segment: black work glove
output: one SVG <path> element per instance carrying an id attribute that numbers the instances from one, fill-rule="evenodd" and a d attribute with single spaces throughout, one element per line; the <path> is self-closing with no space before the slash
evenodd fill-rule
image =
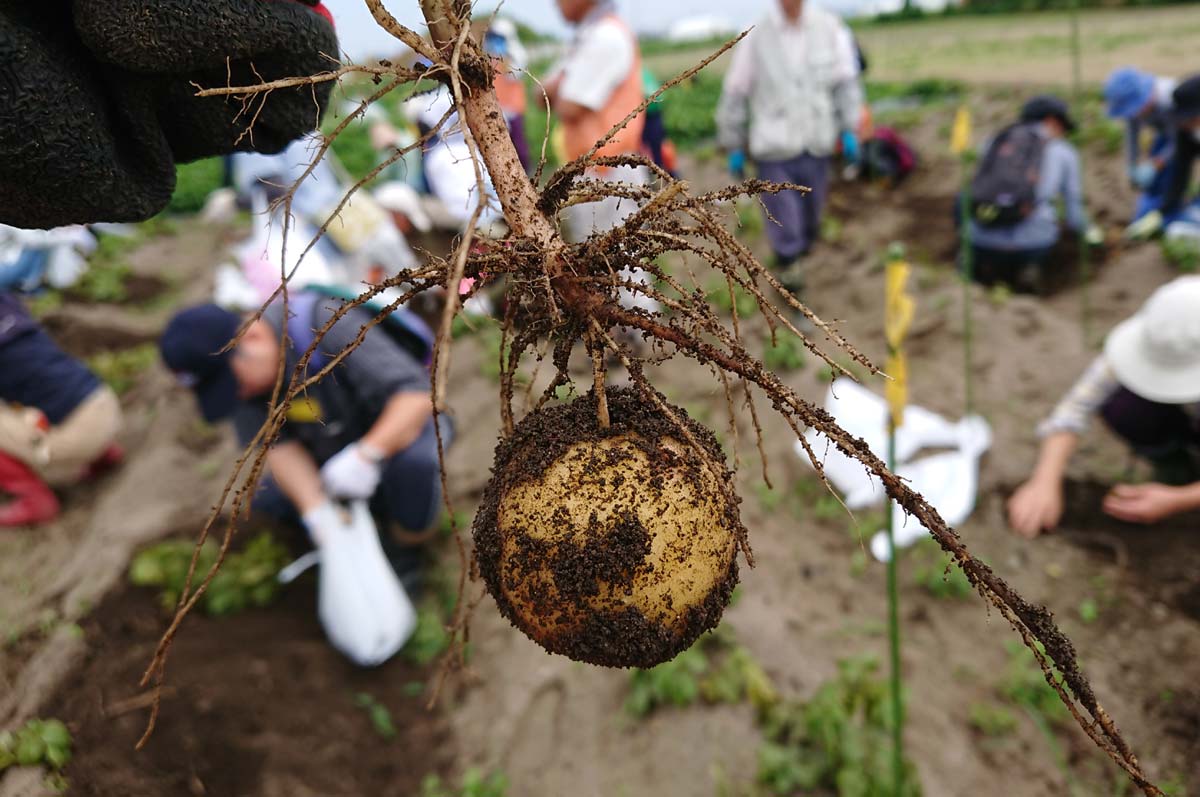
<path id="1" fill-rule="evenodd" d="M 196 83 L 203 87 L 244 86 L 283 78 L 309 75 L 336 68 L 337 40 L 327 11 L 313 0 L 0 0 L 0 222 L 20 227 L 41 228 L 100 221 L 141 221 L 164 209 L 174 189 L 176 163 L 239 151 L 277 152 L 299 136 L 315 128 L 331 91 L 331 83 L 276 90 L 246 102 L 234 97 L 196 98 Z"/>

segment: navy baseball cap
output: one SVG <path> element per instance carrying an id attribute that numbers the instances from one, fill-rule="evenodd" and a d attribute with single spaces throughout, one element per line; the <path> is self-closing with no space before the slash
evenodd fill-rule
<path id="1" fill-rule="evenodd" d="M 229 362 L 233 352 L 223 350 L 236 335 L 241 323 L 239 316 L 212 303 L 184 310 L 170 321 L 160 341 L 160 350 L 164 361 L 180 382 L 195 392 L 203 417 L 210 423 L 225 419 L 232 415 L 238 404 L 238 384 Z"/>
<path id="2" fill-rule="evenodd" d="M 1039 122 L 1047 118 L 1055 118 L 1062 124 L 1068 133 L 1073 133 L 1077 127 L 1075 120 L 1071 117 L 1069 109 L 1066 103 L 1058 97 L 1051 95 L 1040 95 L 1032 98 L 1024 105 L 1021 111 L 1021 122 Z"/>

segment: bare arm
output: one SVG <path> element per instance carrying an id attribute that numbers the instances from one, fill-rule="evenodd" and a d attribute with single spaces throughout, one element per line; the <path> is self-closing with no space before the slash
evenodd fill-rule
<path id="1" fill-rule="evenodd" d="M 267 454 L 267 464 L 271 474 L 280 488 L 301 514 L 305 515 L 326 501 L 326 495 L 322 485 L 317 463 L 300 443 L 292 441 L 279 443 L 271 447 Z"/>
<path id="2" fill-rule="evenodd" d="M 429 394 L 425 392 L 402 392 L 395 395 L 390 399 L 377 421 L 361 440 L 370 450 L 387 458 L 408 447 L 417 440 L 432 414 L 432 404 Z"/>
<path id="3" fill-rule="evenodd" d="M 1078 445 L 1079 437 L 1074 432 L 1062 431 L 1051 434 L 1043 440 L 1035 468 L 1030 478 L 1009 499 L 1008 508 L 1010 524 L 1017 533 L 1028 538 L 1034 538 L 1044 531 L 1055 527 L 1061 519 L 1063 508 L 1062 486 L 1067 465 Z"/>

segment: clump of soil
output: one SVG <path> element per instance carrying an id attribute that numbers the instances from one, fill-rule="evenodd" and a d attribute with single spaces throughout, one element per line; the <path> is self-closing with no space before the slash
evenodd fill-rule
<path id="1" fill-rule="evenodd" d="M 142 752 L 133 750 L 145 727 L 148 704 L 138 698 L 137 684 L 166 623 L 152 592 L 126 587 L 111 595 L 84 626 L 89 656 L 42 713 L 65 720 L 74 737 L 75 757 L 66 770 L 73 795 L 160 797 L 167 795 L 286 795 L 290 797 L 357 795 L 404 797 L 418 793 L 427 774 L 449 775 L 455 755 L 453 740 L 441 712 L 426 710 L 423 686 L 433 674 L 397 659 L 376 670 L 357 670 L 328 646 L 318 625 L 311 579 L 290 587 L 279 605 L 217 620 L 193 614 L 174 643 L 163 705 L 156 731 Z M 398 736 L 384 739 L 355 699 L 364 693 L 389 710 Z"/>
<path id="2" fill-rule="evenodd" d="M 530 414 L 497 449 L 493 473 L 473 528 L 480 573 L 504 616 L 547 650 L 596 665 L 646 668 L 670 659 L 718 623 L 737 580 L 736 553 L 744 535 L 724 458 L 713 434 L 677 408 L 671 409 L 701 450 L 690 445 L 678 427 L 634 389 L 608 389 L 609 428 L 600 428 L 595 394 Z"/>

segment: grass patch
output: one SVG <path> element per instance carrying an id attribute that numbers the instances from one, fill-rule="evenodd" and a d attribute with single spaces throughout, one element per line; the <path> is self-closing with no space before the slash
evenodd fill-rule
<path id="1" fill-rule="evenodd" d="M 90 369 L 119 396 L 124 396 L 138 384 L 143 373 L 153 366 L 158 361 L 159 355 L 157 344 L 148 343 L 133 348 L 115 351 L 106 351 L 98 353 L 88 358 L 87 364 Z"/>
<path id="2" fill-rule="evenodd" d="M 670 707 L 684 708 L 701 701 L 707 704 L 748 702 L 762 710 L 775 702 L 776 695 L 769 678 L 747 650 L 736 644 L 730 632 L 720 628 L 705 635 L 691 647 L 669 661 L 650 669 L 632 670 L 629 680 L 629 692 L 624 704 L 625 711 L 632 717 L 643 718 L 661 708 Z"/>
<path id="3" fill-rule="evenodd" d="M 438 775 L 429 775 L 423 780 L 420 797 L 507 797 L 508 783 L 506 776 L 501 773 L 483 774 L 479 769 L 469 769 L 463 776 L 458 788 L 446 785 Z"/>
<path id="4" fill-rule="evenodd" d="M 822 685 L 809 701 L 780 703 L 765 712 L 761 723 L 765 742 L 759 751 L 758 782 L 770 795 L 823 794 L 869 797 L 892 795 L 891 727 L 893 722 L 886 682 L 877 676 L 878 664 L 872 657 L 839 661 L 837 676 Z M 918 797 L 920 790 L 914 767 L 906 760 L 902 784 L 896 797 Z"/>

